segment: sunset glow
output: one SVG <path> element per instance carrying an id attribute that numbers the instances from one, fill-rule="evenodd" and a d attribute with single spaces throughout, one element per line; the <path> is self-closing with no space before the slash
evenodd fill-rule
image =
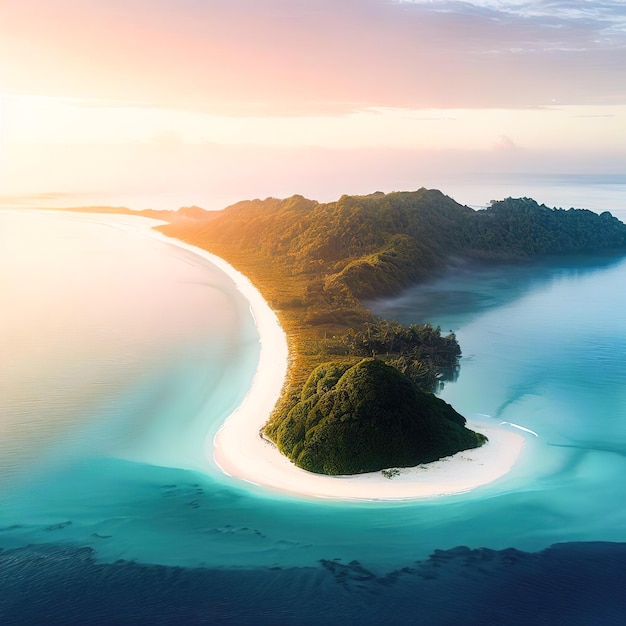
<path id="1" fill-rule="evenodd" d="M 327 200 L 342 192 L 367 193 L 376 189 L 415 188 L 445 178 L 496 169 L 503 174 L 558 172 L 623 172 L 626 165 L 626 9 L 613 3 L 572 1 L 555 7 L 543 2 L 473 0 L 469 2 L 300 1 L 237 2 L 91 2 L 64 0 L 52 4 L 31 0 L 0 7 L 1 176 L 0 194 L 5 202 L 53 197 L 64 207 L 91 194 L 110 194 L 136 209 L 159 204 L 168 209 L 188 202 L 214 208 L 243 197 L 300 193 Z M 408 158 L 415 165 L 411 171 L 399 171 Z"/>
<path id="2" fill-rule="evenodd" d="M 626 289 L 626 0 L 0 0 L 0 624 L 310 625 L 459 624 L 605 626 L 626 622 Z"/>

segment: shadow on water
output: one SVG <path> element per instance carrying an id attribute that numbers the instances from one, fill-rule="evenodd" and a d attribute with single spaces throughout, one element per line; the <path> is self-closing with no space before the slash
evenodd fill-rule
<path id="1" fill-rule="evenodd" d="M 581 278 L 619 265 L 625 261 L 624 254 L 606 254 L 569 257 L 552 257 L 511 264 L 496 264 L 456 259 L 446 271 L 430 281 L 409 288 L 396 297 L 370 301 L 365 304 L 374 314 L 403 323 L 430 323 L 455 330 L 489 310 L 507 305 L 532 292 L 564 279 Z"/>
<path id="2" fill-rule="evenodd" d="M 0 572 L 3 590 L 0 600 L 0 617 L 6 624 L 74 624 L 97 623 L 134 624 L 324 624 L 333 623 L 388 624 L 407 623 L 442 624 L 622 624 L 626 605 L 623 589 L 626 582 L 626 543 L 560 543 L 535 554 L 510 548 L 502 550 L 459 548 L 435 551 L 428 559 L 412 562 L 407 554 L 407 566 L 378 576 L 356 561 L 322 560 L 315 566 L 302 568 L 215 569 L 153 566 L 124 561 L 111 564 L 98 564 L 91 549 L 43 545 L 0 551 Z"/>
<path id="3" fill-rule="evenodd" d="M 617 443 L 613 444 L 600 441 L 598 442 L 589 441 L 584 443 L 573 443 L 569 444 L 561 443 L 548 443 L 549 446 L 561 448 L 567 448 L 587 452 L 591 451 L 594 452 L 601 452 L 615 454 L 626 458 L 626 445 Z"/>

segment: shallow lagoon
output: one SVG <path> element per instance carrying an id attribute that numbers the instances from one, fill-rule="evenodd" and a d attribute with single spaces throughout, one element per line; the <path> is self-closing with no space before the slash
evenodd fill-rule
<path id="1" fill-rule="evenodd" d="M 295 499 L 226 477 L 201 453 L 205 442 L 244 396 L 254 373 L 259 346 L 246 303 L 223 275 L 187 251 L 152 239 L 134 218 L 4 213 L 2 218 L 2 273 L 15 301 L 3 311 L 6 350 L 2 351 L 3 405 L 2 476 L 0 522 L 0 547 L 7 549 L 38 543 L 91 548 L 100 563 L 127 561 L 191 567 L 316 567 L 321 559 L 344 564 L 355 560 L 378 575 L 428 557 L 435 550 L 464 546 L 538 551 L 560 541 L 625 541 L 626 391 L 624 387 L 626 330 L 625 260 L 612 258 L 512 267 L 500 270 L 471 268 L 375 306 L 375 311 L 404 322 L 428 321 L 456 331 L 464 353 L 458 380 L 446 384 L 441 395 L 463 413 L 488 423 L 510 422 L 532 431 L 520 462 L 508 477 L 467 494 L 408 503 L 341 503 Z"/>

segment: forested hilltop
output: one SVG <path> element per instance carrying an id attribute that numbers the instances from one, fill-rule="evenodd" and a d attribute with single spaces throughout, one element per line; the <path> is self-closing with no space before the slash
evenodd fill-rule
<path id="1" fill-rule="evenodd" d="M 465 428 L 465 420 L 448 405 L 430 394 L 442 375 L 455 371 L 460 351 L 454 335 L 442 336 L 440 329 L 428 325 L 407 327 L 373 318 L 361 301 L 394 293 L 444 270 L 453 258 L 479 259 L 486 262 L 510 262 L 538 256 L 577 254 L 626 249 L 626 226 L 607 212 L 599 215 L 587 210 L 550 209 L 528 198 L 502 200 L 479 212 L 462 205 L 436 190 L 421 189 L 415 192 L 377 193 L 366 196 L 344 196 L 336 202 L 323 204 L 297 196 L 282 200 L 272 198 L 237 203 L 203 221 L 199 219 L 160 227 L 165 233 L 207 249 L 227 260 L 254 282 L 277 313 L 289 339 L 291 360 L 287 386 L 264 432 L 296 463 L 313 471 L 338 474 L 417 464 L 448 454 L 483 444 L 485 438 Z M 405 420 L 408 405 L 422 407 L 411 415 L 422 423 L 416 429 Z M 398 402 L 391 402 L 387 396 L 395 388 Z M 410 438 L 414 454 L 406 453 L 406 443 Z M 371 365 L 372 356 L 384 366 Z M 426 448 L 416 441 L 431 441 Z M 378 456 L 373 450 L 387 450 Z"/>
<path id="2" fill-rule="evenodd" d="M 477 211 L 459 204 L 439 191 L 422 189 L 415 192 L 377 193 L 366 196 L 344 196 L 336 202 L 323 204 L 297 196 L 282 200 L 272 198 L 240 202 L 222 211 L 204 228 L 196 224 L 182 225 L 180 229 L 165 229 L 229 251 L 233 254 L 248 253 L 291 267 L 294 273 L 305 272 L 331 297 L 338 294 L 360 298 L 390 294 L 429 276 L 433 270 L 443 268 L 451 255 L 509 261 L 540 255 L 578 254 L 626 247 L 626 226 L 607 212 L 600 215 L 583 209 L 551 209 L 528 198 L 494 201 L 488 209 Z"/>

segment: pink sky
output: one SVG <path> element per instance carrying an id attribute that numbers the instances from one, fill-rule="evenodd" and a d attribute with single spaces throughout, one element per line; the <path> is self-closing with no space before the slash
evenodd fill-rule
<path id="1" fill-rule="evenodd" d="M 346 193 L 413 188 L 476 174 L 589 173 L 626 173 L 626 5 L 608 0 L 586 1 L 497 0 L 406 2 L 383 0 L 83 0 L 19 0 L 0 3 L 0 197 L 53 194 L 63 205 L 78 197 L 110 195 L 129 204 L 198 204 L 215 208 L 244 197 L 301 193 L 323 200 Z"/>

